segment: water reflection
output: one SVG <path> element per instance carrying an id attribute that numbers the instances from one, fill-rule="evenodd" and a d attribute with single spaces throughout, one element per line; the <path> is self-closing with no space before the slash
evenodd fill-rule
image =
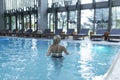
<path id="1" fill-rule="evenodd" d="M 82 73 L 81 76 L 83 78 L 86 80 L 90 79 L 90 76 L 92 78 L 94 76 L 93 67 L 90 63 L 91 63 L 93 59 L 92 48 L 92 44 L 90 43 L 81 43 L 79 54 L 80 56 L 80 60 L 77 62 L 81 65 L 79 66 L 80 68 L 79 73 Z"/>
<path id="2" fill-rule="evenodd" d="M 62 66 L 63 62 L 63 58 L 52 58 L 53 64 L 56 71 L 59 72 L 61 68 L 63 65 Z"/>
<path id="3" fill-rule="evenodd" d="M 50 80 L 58 80 L 58 78 L 61 74 L 61 70 L 63 66 L 63 62 L 64 58 L 53 58 L 49 59 L 51 60 L 49 64 L 48 62 L 48 68 L 47 79 Z"/>

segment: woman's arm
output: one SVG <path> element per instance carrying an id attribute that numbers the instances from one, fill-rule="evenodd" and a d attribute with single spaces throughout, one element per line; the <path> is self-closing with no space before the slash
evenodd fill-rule
<path id="1" fill-rule="evenodd" d="M 69 53 L 63 45 L 63 50 L 65 54 L 69 55 Z"/>
<path id="2" fill-rule="evenodd" d="M 47 56 L 50 56 L 51 54 L 51 46 L 50 46 L 47 53 Z"/>

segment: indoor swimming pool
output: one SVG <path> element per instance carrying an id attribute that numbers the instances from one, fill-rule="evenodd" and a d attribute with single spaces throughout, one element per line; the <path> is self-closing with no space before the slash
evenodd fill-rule
<path id="1" fill-rule="evenodd" d="M 46 56 L 47 51 L 49 46 L 52 44 L 52 40 L 43 39 L 25 38 L 14 38 L 4 37 L 0 37 L 0 80 L 95 80 L 93 79 L 97 76 L 103 76 L 108 70 L 114 58 L 117 53 L 120 46 L 115 45 L 101 44 L 94 44 L 91 42 L 88 43 L 88 42 L 63 41 L 62 40 L 60 44 L 64 45 L 67 49 L 70 54 L 71 55 L 64 55 L 64 58 L 61 59 L 55 58 L 54 59 L 50 57 Z"/>

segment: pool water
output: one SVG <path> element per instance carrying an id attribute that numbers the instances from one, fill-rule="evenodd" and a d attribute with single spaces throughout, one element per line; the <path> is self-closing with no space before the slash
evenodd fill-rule
<path id="1" fill-rule="evenodd" d="M 100 76 L 105 74 L 110 66 L 112 61 L 118 50 L 119 46 L 113 45 L 104 45 L 88 43 L 71 42 L 63 41 L 60 44 L 64 45 L 67 49 L 69 51 L 70 55 L 64 55 L 64 58 L 60 59 L 53 59 L 50 57 L 46 56 L 47 51 L 48 47 L 52 44 L 52 40 L 42 40 L 38 39 L 18 38 L 2 38 L 4 37 L 0 38 L 0 80 L 93 80 L 96 76 Z"/>

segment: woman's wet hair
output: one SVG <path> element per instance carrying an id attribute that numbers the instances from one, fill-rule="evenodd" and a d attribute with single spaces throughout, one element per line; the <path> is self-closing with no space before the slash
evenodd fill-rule
<path id="1" fill-rule="evenodd" d="M 61 39 L 60 35 L 55 35 L 53 39 L 53 45 L 60 43 Z"/>

